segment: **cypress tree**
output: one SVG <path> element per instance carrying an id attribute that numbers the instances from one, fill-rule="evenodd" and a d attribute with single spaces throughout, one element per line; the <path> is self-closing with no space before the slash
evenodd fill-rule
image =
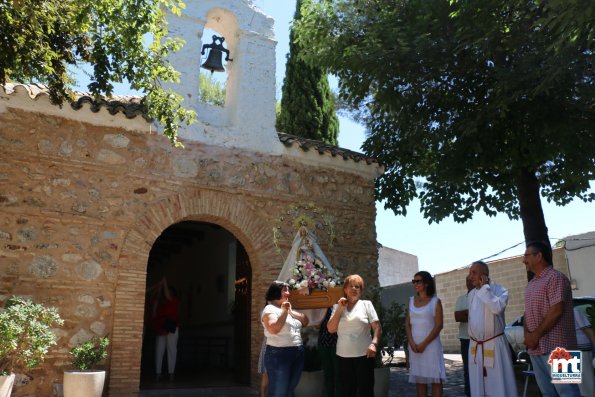
<path id="1" fill-rule="evenodd" d="M 281 109 L 276 121 L 277 130 L 283 132 L 321 141 L 329 144 L 336 145 L 339 131 L 339 121 L 336 115 L 336 105 L 328 81 L 327 75 L 321 68 L 309 65 L 299 58 L 299 54 L 302 49 L 300 44 L 296 42 L 296 37 L 293 26 L 290 33 L 290 51 L 287 56 L 286 71 L 282 90 Z M 294 18 L 294 25 L 301 17 L 301 7 L 304 0 L 297 0 Z"/>

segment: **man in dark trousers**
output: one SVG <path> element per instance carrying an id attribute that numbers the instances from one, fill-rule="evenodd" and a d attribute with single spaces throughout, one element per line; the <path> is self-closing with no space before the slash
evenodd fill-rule
<path id="1" fill-rule="evenodd" d="M 461 354 L 464 366 L 464 388 L 466 397 L 470 397 L 469 377 L 468 366 L 468 354 L 470 341 L 468 331 L 468 293 L 473 287 L 469 275 L 466 276 L 466 283 L 467 293 L 464 294 L 458 297 L 455 306 L 455 321 L 459 323 L 459 332 L 458 336 L 460 341 L 461 350 Z"/>

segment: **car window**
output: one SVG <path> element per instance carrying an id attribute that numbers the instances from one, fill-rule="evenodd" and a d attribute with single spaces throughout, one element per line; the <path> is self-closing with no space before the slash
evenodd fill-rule
<path id="1" fill-rule="evenodd" d="M 595 309 L 595 299 L 585 298 L 580 298 L 576 299 L 577 298 L 573 299 L 573 303 L 574 307 L 579 309 L 591 323 L 595 320 L 587 313 L 587 308 L 591 307 Z"/>

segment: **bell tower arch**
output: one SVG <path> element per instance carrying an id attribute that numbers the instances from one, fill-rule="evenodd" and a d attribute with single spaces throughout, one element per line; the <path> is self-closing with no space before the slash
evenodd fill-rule
<path id="1" fill-rule="evenodd" d="M 179 16 L 168 14 L 169 27 L 171 36 L 182 38 L 186 42 L 180 51 L 170 55 L 170 62 L 180 73 L 180 82 L 170 86 L 185 98 L 184 105 L 197 111 L 197 122 L 190 126 L 183 128 L 180 134 L 183 138 L 215 145 L 242 148 L 273 154 L 281 154 L 283 150 L 275 129 L 275 49 L 276 43 L 273 30 L 273 19 L 267 16 L 254 6 L 251 0 L 202 0 L 187 2 L 187 7 Z M 229 58 L 234 59 L 226 64 L 226 99 L 224 108 L 200 102 L 199 88 L 201 49 L 204 44 L 211 44 L 211 35 L 206 42 L 205 28 L 225 38 L 225 46 L 229 51 Z"/>

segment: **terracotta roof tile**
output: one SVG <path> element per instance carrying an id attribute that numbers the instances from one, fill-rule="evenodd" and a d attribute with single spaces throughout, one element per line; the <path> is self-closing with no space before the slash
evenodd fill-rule
<path id="1" fill-rule="evenodd" d="M 137 96 L 114 95 L 108 98 L 103 98 L 95 99 L 93 95 L 89 93 L 74 91 L 75 99 L 70 105 L 75 110 L 81 109 L 85 103 L 90 104 L 90 110 L 95 113 L 99 112 L 104 107 L 112 115 L 122 112 L 126 117 L 130 119 L 140 115 L 149 122 L 153 121 L 144 113 L 143 97 Z M 20 84 L 6 83 L 8 84 L 0 85 L 8 96 L 17 91 L 22 90 L 26 91 L 30 98 L 36 101 L 40 96 L 45 96 L 49 97 L 49 90 L 47 86 L 40 84 Z"/>
<path id="2" fill-rule="evenodd" d="M 345 160 L 352 160 L 356 162 L 364 161 L 368 164 L 378 163 L 376 159 L 368 157 L 361 153 L 342 148 L 332 145 L 326 144 L 320 141 L 305 138 L 284 133 L 278 133 L 280 141 L 286 146 L 291 147 L 295 142 L 304 151 L 308 151 L 311 149 L 318 151 L 318 153 L 322 155 L 327 153 L 334 157 L 340 156 Z"/>

